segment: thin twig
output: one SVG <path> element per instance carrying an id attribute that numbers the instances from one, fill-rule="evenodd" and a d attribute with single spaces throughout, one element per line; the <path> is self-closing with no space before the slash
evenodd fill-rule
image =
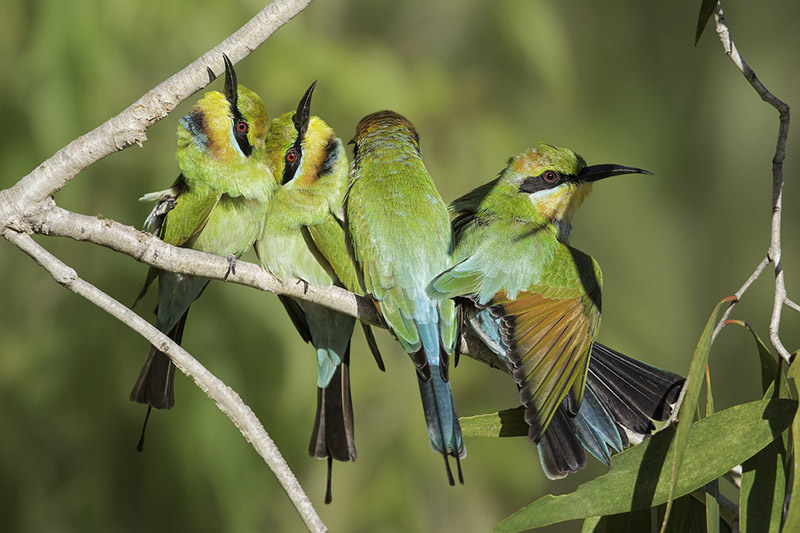
<path id="1" fill-rule="evenodd" d="M 740 55 L 731 37 L 730 32 L 725 20 L 721 5 L 718 1 L 714 11 L 716 30 L 725 52 L 761 98 L 779 112 L 779 128 L 776 149 L 772 162 L 772 213 L 769 250 L 767 256 L 769 261 L 774 265 L 775 283 L 775 291 L 769 329 L 769 338 L 774 348 L 787 363 L 791 363 L 791 355 L 780 340 L 779 331 L 782 309 L 787 300 L 781 249 L 781 221 L 783 181 L 783 162 L 785 157 L 790 118 L 790 110 L 788 105 L 773 95 L 760 81 L 752 69 Z"/>
<path id="2" fill-rule="evenodd" d="M 73 269 L 48 252 L 28 235 L 7 228 L 2 231 L 3 236 L 27 254 L 52 275 L 55 281 L 94 304 L 132 329 L 169 356 L 178 368 L 198 385 L 232 421 L 272 470 L 308 528 L 311 532 L 322 532 L 327 530 L 304 491 L 259 420 L 234 390 L 225 385 L 185 350 L 160 331 L 119 302 L 79 277 Z"/>
<path id="3" fill-rule="evenodd" d="M 800 305 L 799 305 L 787 297 L 785 300 L 785 305 L 791 309 L 797 312 L 800 312 Z"/>
<path id="4" fill-rule="evenodd" d="M 727 323 L 728 318 L 736 304 L 740 301 L 744 294 L 749 288 L 760 276 L 769 263 L 769 258 L 765 256 L 742 286 L 734 293 L 735 299 L 722 314 L 712 334 L 712 344 L 717 336 Z"/>

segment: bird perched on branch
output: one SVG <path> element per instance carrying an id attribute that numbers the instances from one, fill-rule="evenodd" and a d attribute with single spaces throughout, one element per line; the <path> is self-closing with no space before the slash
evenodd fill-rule
<path id="1" fill-rule="evenodd" d="M 629 439 L 620 425 L 640 434 L 648 434 L 653 428 L 650 418 L 665 420 L 679 392 L 683 379 L 629 358 L 596 342 L 600 320 L 602 279 L 601 269 L 593 258 L 569 245 L 572 218 L 598 180 L 624 174 L 651 174 L 641 169 L 618 165 L 589 165 L 573 151 L 541 143 L 511 159 L 499 177 L 452 202 L 456 263 L 432 280 L 427 290 L 429 296 L 440 301 L 457 298 L 464 313 L 465 321 L 505 364 L 517 384 L 529 429 L 529 439 L 539 447 L 541 464 L 549 478 L 559 478 L 586 465 L 584 448 L 608 465 L 611 450 L 621 451 Z"/>
<path id="2" fill-rule="evenodd" d="M 455 457 L 459 480 L 463 483 L 460 461 L 466 453 L 449 383 L 448 359 L 453 354 L 457 331 L 456 308 L 450 299 L 434 300 L 425 295 L 425 287 L 434 276 L 452 265 L 453 241 L 447 209 L 423 163 L 417 132 L 407 119 L 391 110 L 365 116 L 356 127 L 354 156 L 345 204 L 346 222 L 354 255 L 367 292 L 374 300 L 388 328 L 410 356 L 415 366 L 431 446 L 444 457 L 449 483 L 455 484 L 447 456 Z"/>
<path id="3" fill-rule="evenodd" d="M 225 92 L 209 91 L 195 105 L 191 112 L 179 121 L 177 158 L 181 173 L 170 189 L 144 195 L 141 200 L 159 202 L 144 222 L 146 229 L 170 244 L 228 257 L 233 270 L 236 259 L 252 246 L 261 228 L 268 203 L 277 185 L 267 165 L 264 146 L 268 122 L 267 110 L 257 94 L 238 84 L 235 71 L 228 57 L 223 55 L 225 66 Z M 152 281 L 158 277 L 157 327 L 177 343 L 181 342 L 190 305 L 200 296 L 210 280 L 204 278 L 167 272 L 151 268 L 137 302 L 144 295 Z M 148 404 L 148 416 L 151 408 L 168 409 L 174 405 L 173 381 L 175 368 L 171 360 L 153 345 L 129 398 L 133 401 Z"/>
<path id="4" fill-rule="evenodd" d="M 281 187 L 275 192 L 265 219 L 263 229 L 256 243 L 256 251 L 262 266 L 283 281 L 297 277 L 310 285 L 323 286 L 339 285 L 359 294 L 363 294 L 353 262 L 348 252 L 342 221 L 342 203 L 348 180 L 348 162 L 344 146 L 325 122 L 310 113 L 311 100 L 316 81 L 302 97 L 296 111 L 287 113 L 271 122 L 267 139 L 270 169 L 281 181 Z M 349 374 L 351 336 L 355 325 L 355 318 L 320 305 L 283 296 L 278 296 L 301 336 L 315 347 L 317 358 L 317 410 L 309 450 L 310 456 L 328 459 L 328 473 L 325 503 L 332 501 L 331 483 L 332 460 L 354 461 L 357 455 L 354 438 L 354 427 Z M 383 364 L 368 325 L 363 327 L 379 367 L 383 370 Z"/>

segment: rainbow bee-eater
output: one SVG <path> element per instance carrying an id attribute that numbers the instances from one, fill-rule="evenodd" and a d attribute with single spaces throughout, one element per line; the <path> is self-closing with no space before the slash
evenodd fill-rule
<path id="1" fill-rule="evenodd" d="M 611 449 L 618 451 L 629 444 L 623 426 L 638 434 L 649 434 L 653 427 L 650 418 L 665 419 L 683 381 L 673 374 L 654 369 L 595 342 L 600 321 L 602 278 L 600 267 L 593 258 L 569 245 L 572 218 L 598 179 L 631 173 L 651 174 L 643 169 L 617 165 L 587 166 L 582 158 L 570 150 L 541 143 L 510 160 L 498 178 L 452 202 L 456 264 L 435 278 L 428 287 L 428 295 L 438 299 L 457 298 L 464 312 L 464 319 L 507 366 L 518 386 L 531 441 L 538 444 L 543 469 L 549 478 L 559 478 L 586 465 L 584 447 L 608 466 Z"/>
<path id="2" fill-rule="evenodd" d="M 178 146 L 176 155 L 181 172 L 173 186 L 166 190 L 145 195 L 143 201 L 159 201 L 144 223 L 146 228 L 167 243 L 228 257 L 231 264 L 252 246 L 260 230 L 269 200 L 277 185 L 267 165 L 264 143 L 268 124 L 267 110 L 258 95 L 237 83 L 236 74 L 228 57 L 224 55 L 225 79 L 224 92 L 209 91 L 196 103 L 191 112 L 180 120 L 177 132 Z M 157 328 L 180 344 L 190 305 L 198 298 L 209 282 L 207 278 L 178 274 L 151 268 L 139 298 L 143 296 L 151 282 L 158 276 Z M 132 401 L 148 404 L 149 408 L 168 409 L 174 405 L 173 382 L 175 368 L 170 359 L 152 345 L 130 397 Z"/>
<path id="3" fill-rule="evenodd" d="M 297 277 L 310 285 L 321 286 L 339 285 L 357 293 L 362 293 L 354 264 L 349 254 L 342 224 L 342 204 L 348 178 L 348 160 L 342 142 L 325 122 L 309 113 L 315 81 L 304 94 L 296 110 L 285 114 L 271 122 L 266 143 L 270 168 L 282 185 L 275 193 L 266 214 L 263 229 L 256 243 L 256 251 L 262 266 L 283 281 Z M 355 319 L 317 304 L 282 296 L 280 299 L 303 339 L 315 346 L 317 358 L 317 409 L 309 450 L 310 456 L 328 459 L 328 473 L 325 502 L 331 503 L 331 476 L 332 460 L 354 461 L 357 455 L 354 439 L 354 427 L 349 375 L 350 345 Z M 384 368 L 369 328 L 364 329 L 379 367 Z"/>
<path id="4" fill-rule="evenodd" d="M 415 365 L 431 447 L 444 456 L 449 484 L 455 484 L 447 456 L 454 456 L 457 465 L 459 481 L 463 483 L 460 461 L 466 454 L 450 388 L 448 372 L 449 357 L 453 354 L 457 333 L 456 307 L 451 300 L 434 301 L 425 294 L 425 287 L 434 276 L 453 264 L 453 244 L 448 212 L 422 160 L 418 135 L 412 124 L 402 116 L 392 111 L 382 111 L 363 118 L 356 127 L 354 155 L 345 205 L 346 221 L 354 257 L 359 266 L 366 291 L 373 298 L 388 328 L 410 356 Z"/>

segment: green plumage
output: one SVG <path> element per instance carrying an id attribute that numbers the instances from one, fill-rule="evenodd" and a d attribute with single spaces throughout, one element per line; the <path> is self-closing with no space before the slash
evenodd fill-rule
<path id="1" fill-rule="evenodd" d="M 607 463 L 609 448 L 622 449 L 624 433 L 617 429 L 607 404 L 599 400 L 593 388 L 586 409 L 581 409 L 590 363 L 590 356 L 599 327 L 601 308 L 602 275 L 598 264 L 591 257 L 569 245 L 572 217 L 590 191 L 593 182 L 609 176 L 647 171 L 615 165 L 587 166 L 582 158 L 570 150 L 541 143 L 511 160 L 498 178 L 455 200 L 451 206 L 456 245 L 454 266 L 433 279 L 426 292 L 435 299 L 460 298 L 468 324 L 506 364 L 518 385 L 531 440 L 540 444 L 542 463 L 548 476 L 557 478 L 584 465 L 583 446 Z M 603 357 L 612 366 L 625 358 Z M 665 378 L 664 382 L 672 386 L 674 380 Z"/>
<path id="2" fill-rule="evenodd" d="M 209 91 L 179 123 L 177 159 L 182 173 L 170 189 L 146 195 L 141 199 L 159 201 L 144 226 L 167 243 L 224 256 L 240 257 L 252 245 L 260 230 L 270 198 L 277 185 L 267 165 L 264 143 L 268 116 L 260 97 L 238 84 L 230 61 L 225 56 L 226 70 L 225 94 Z M 155 278 L 159 278 L 159 302 L 157 310 L 157 327 L 180 344 L 188 307 L 199 297 L 209 280 L 151 269 L 139 298 Z M 152 346 L 130 399 L 160 409 L 173 407 L 174 399 L 172 385 L 174 368 L 168 357 Z"/>
<path id="3" fill-rule="evenodd" d="M 457 330 L 455 305 L 449 300 L 432 301 L 425 293 L 425 287 L 434 276 L 452 264 L 452 236 L 447 209 L 422 161 L 417 132 L 405 118 L 391 111 L 383 111 L 363 118 L 356 128 L 354 158 L 345 206 L 347 225 L 355 258 L 360 270 L 366 291 L 375 301 L 387 326 L 411 357 L 416 367 L 430 441 L 433 448 L 444 455 L 446 465 L 448 454 L 458 458 L 466 455 L 449 385 L 448 362 L 454 351 Z M 447 469 L 450 482 L 454 483 L 448 464 Z"/>
<path id="4" fill-rule="evenodd" d="M 287 113 L 272 121 L 267 141 L 270 166 L 273 173 L 281 178 L 283 185 L 274 195 L 263 224 L 263 229 L 256 243 L 256 251 L 260 261 L 267 270 L 283 281 L 296 277 L 314 286 L 338 285 L 362 294 L 354 264 L 348 250 L 342 223 L 342 203 L 347 183 L 348 163 L 344 147 L 331 128 L 320 119 L 309 114 L 313 84 L 303 97 L 296 112 Z M 329 470 L 326 503 L 331 501 L 330 479 L 331 459 L 353 462 L 356 458 L 349 376 L 350 341 L 355 322 L 354 318 L 313 303 L 281 297 L 282 302 L 304 340 L 313 344 L 317 353 L 317 376 L 318 398 L 316 418 L 309 448 L 310 456 L 328 459 Z M 381 367 L 380 355 L 375 350 L 373 354 Z M 371 332 L 365 329 L 372 346 Z"/>

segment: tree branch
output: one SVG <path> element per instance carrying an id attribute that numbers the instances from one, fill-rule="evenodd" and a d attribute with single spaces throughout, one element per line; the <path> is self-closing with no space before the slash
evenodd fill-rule
<path id="1" fill-rule="evenodd" d="M 785 157 L 790 118 L 790 107 L 772 94 L 761 82 L 739 53 L 731 37 L 720 2 L 715 5 L 714 14 L 716 31 L 726 54 L 732 61 L 762 99 L 779 112 L 779 125 L 776 150 L 772 160 L 772 212 L 769 249 L 766 257 L 736 294 L 738 301 L 747 289 L 760 275 L 769 261 L 774 265 L 775 285 L 773 304 L 769 328 L 769 339 L 778 353 L 787 363 L 791 363 L 791 355 L 780 340 L 779 329 L 782 311 L 784 304 L 796 310 L 797 306 L 788 299 L 785 284 L 781 247 L 781 218 L 783 183 L 783 162 Z M 724 326 L 735 304 L 735 301 L 723 314 L 714 331 L 714 338 Z"/>
<path id="2" fill-rule="evenodd" d="M 190 249 L 171 246 L 153 235 L 119 223 L 112 220 L 79 214 L 58 207 L 52 198 L 45 202 L 44 210 L 30 216 L 27 221 L 32 231 L 45 235 L 68 237 L 80 241 L 92 242 L 129 256 L 138 261 L 163 270 L 221 280 L 225 279 L 229 264 L 226 258 Z M 290 280 L 284 283 L 258 265 L 239 260 L 235 272 L 227 277 L 226 281 L 281 295 L 285 295 L 319 304 L 354 317 L 371 326 L 385 327 L 371 300 L 354 294 L 337 286 L 321 287 L 308 285 L 300 280 Z M 485 345 L 466 331 L 460 342 L 460 353 L 502 371 L 506 372 L 505 367 Z"/>
<path id="3" fill-rule="evenodd" d="M 327 530 L 301 486 L 257 417 L 234 390 L 225 385 L 185 350 L 141 317 L 113 298 L 79 277 L 75 270 L 62 262 L 33 240 L 29 235 L 6 228 L 2 232 L 2 236 L 17 246 L 51 274 L 56 282 L 91 302 L 128 326 L 170 357 L 177 367 L 194 381 L 215 403 L 221 411 L 227 415 L 273 471 L 310 531 L 319 532 Z"/>

